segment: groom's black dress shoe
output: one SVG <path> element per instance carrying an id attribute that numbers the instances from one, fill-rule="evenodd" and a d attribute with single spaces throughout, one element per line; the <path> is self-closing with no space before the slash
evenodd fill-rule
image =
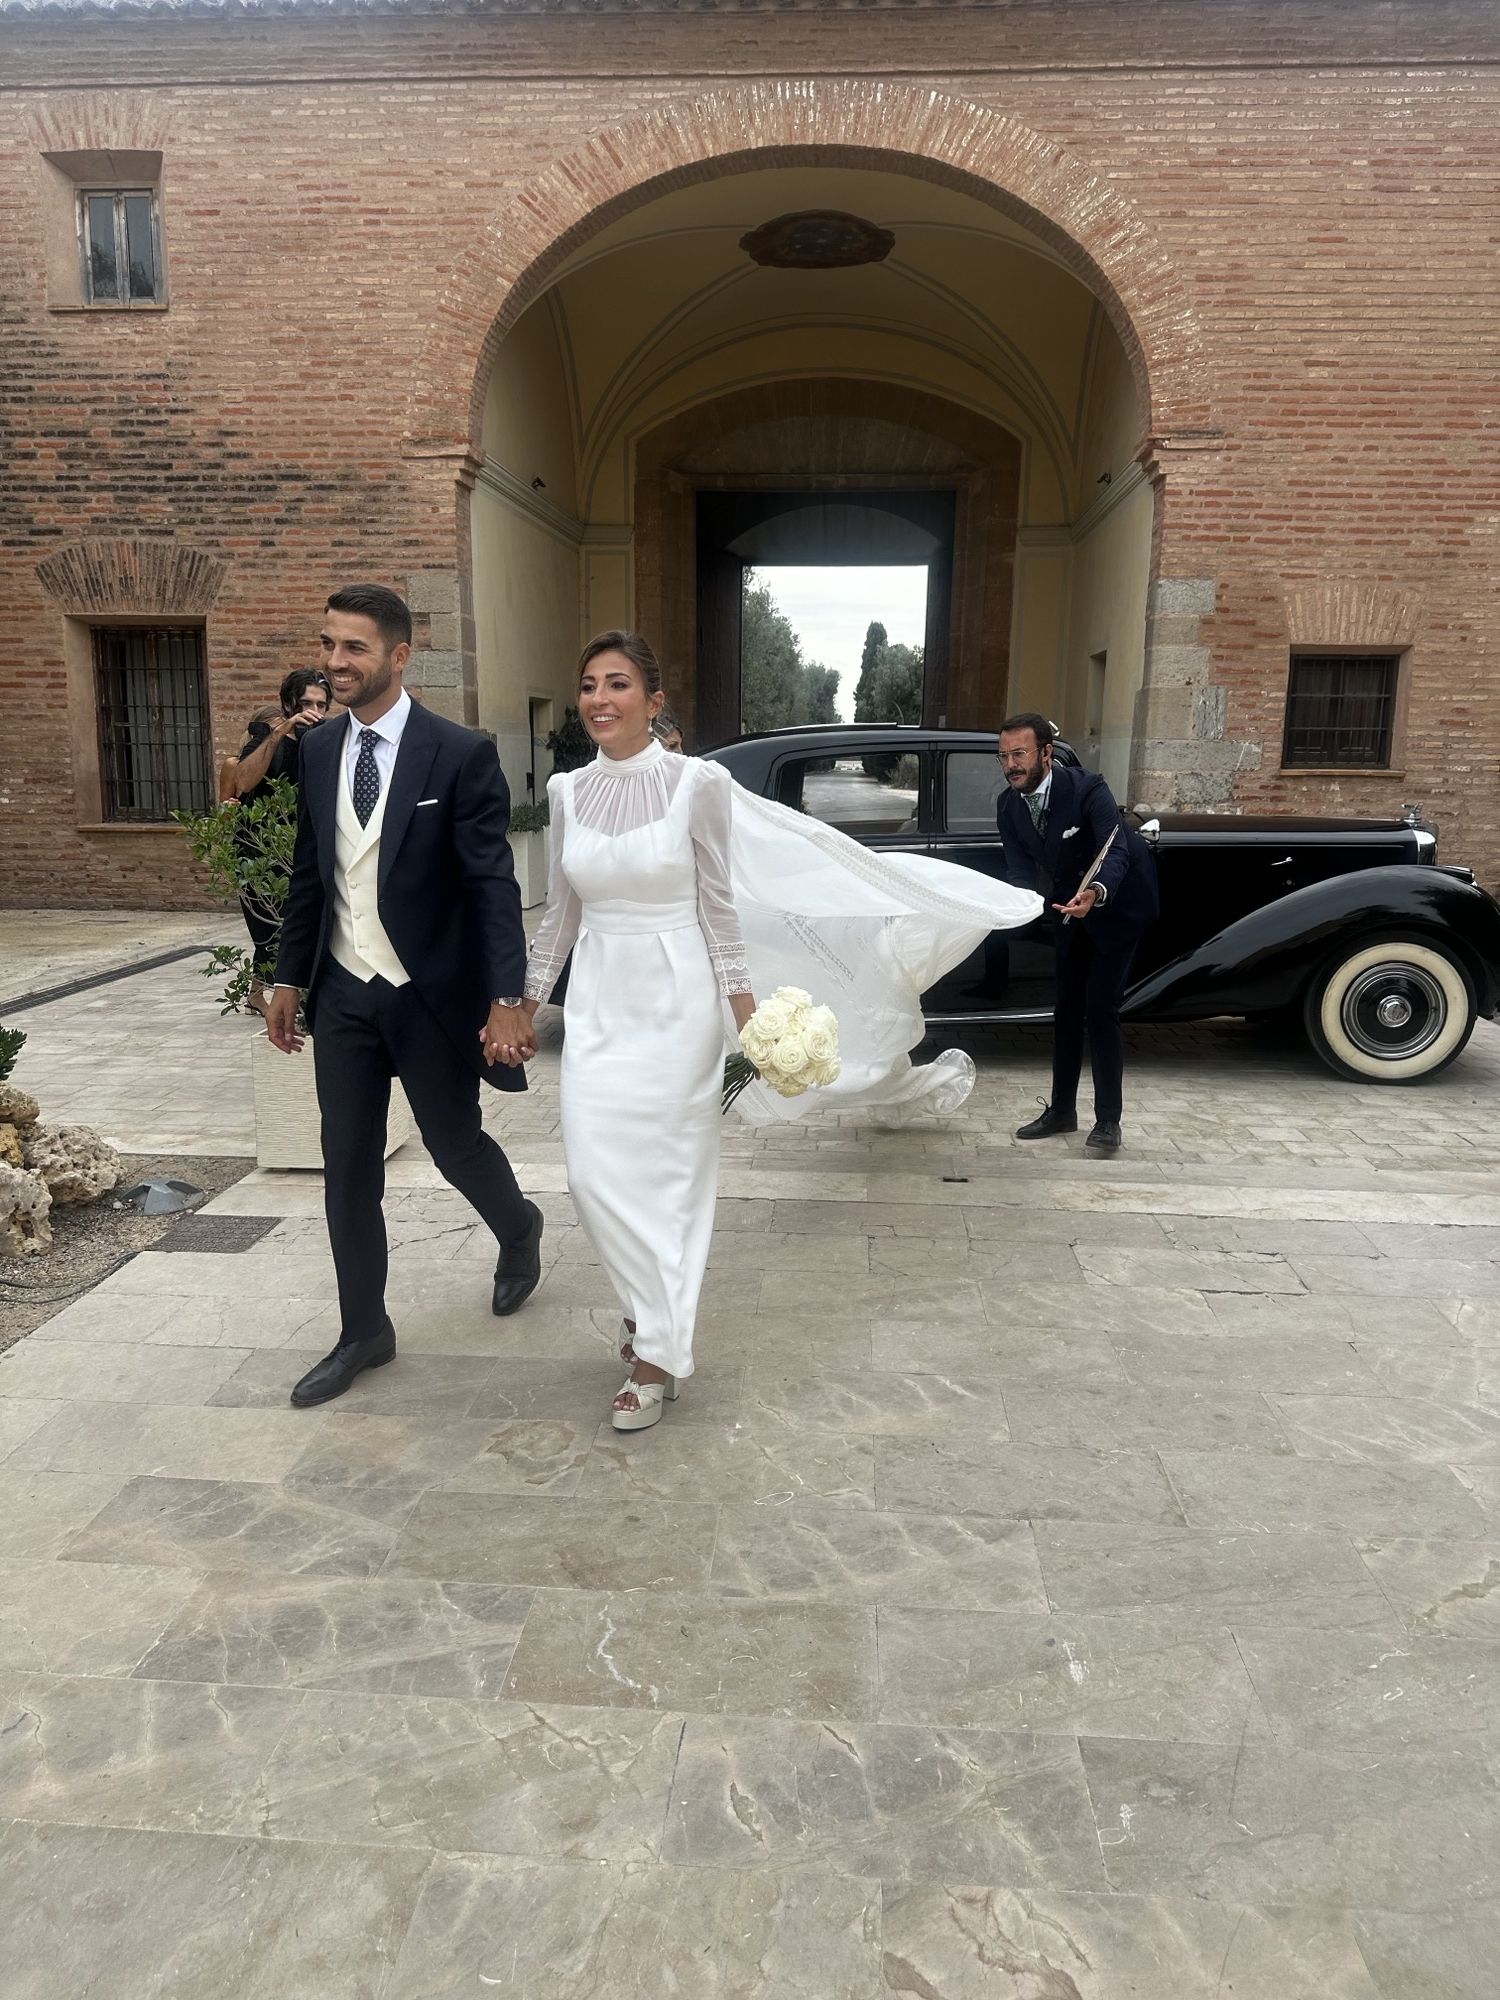
<path id="1" fill-rule="evenodd" d="M 367 1369 L 385 1365 L 395 1358 L 396 1342 L 393 1324 L 387 1317 L 380 1332 L 361 1340 L 342 1343 L 304 1375 L 291 1390 L 290 1400 L 295 1407 L 305 1407 L 325 1402 L 345 1393 L 360 1373 Z"/>
<path id="2" fill-rule="evenodd" d="M 542 1212 L 533 1203 L 527 1202 L 531 1220 L 527 1234 L 516 1243 L 502 1248 L 495 1272 L 492 1309 L 496 1316 L 507 1316 L 515 1312 L 535 1290 L 541 1279 L 540 1244 L 544 1226 Z"/>
<path id="3" fill-rule="evenodd" d="M 1093 1127 L 1086 1141 L 1086 1149 L 1096 1152 L 1117 1152 L 1122 1146 L 1121 1126 L 1117 1121 L 1099 1120 Z"/>
<path id="4" fill-rule="evenodd" d="M 1041 1139 L 1076 1132 L 1078 1125 L 1076 1113 L 1060 1111 L 1048 1104 L 1039 1116 L 1016 1130 L 1015 1137 L 1021 1140 Z"/>

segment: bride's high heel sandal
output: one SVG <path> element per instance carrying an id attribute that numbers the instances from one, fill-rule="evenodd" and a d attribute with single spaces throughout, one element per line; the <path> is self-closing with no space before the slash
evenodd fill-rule
<path id="1" fill-rule="evenodd" d="M 676 1401 L 681 1386 L 676 1377 L 668 1376 L 665 1382 L 639 1382 L 628 1376 L 618 1396 L 632 1395 L 637 1403 L 634 1409 L 611 1408 L 611 1426 L 618 1431 L 637 1431 L 652 1427 L 661 1419 L 665 1400 Z"/>
<path id="2" fill-rule="evenodd" d="M 629 1367 L 633 1367 L 638 1358 L 633 1347 L 633 1341 L 635 1329 L 633 1323 L 626 1319 L 622 1319 L 621 1326 L 619 1354 L 622 1361 Z"/>

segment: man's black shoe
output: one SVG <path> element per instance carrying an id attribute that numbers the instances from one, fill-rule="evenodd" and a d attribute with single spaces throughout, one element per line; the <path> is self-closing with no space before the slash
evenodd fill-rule
<path id="1" fill-rule="evenodd" d="M 383 1366 L 396 1358 L 396 1342 L 393 1324 L 387 1317 L 380 1332 L 361 1340 L 341 1344 L 303 1376 L 292 1389 L 290 1399 L 294 1407 L 307 1407 L 325 1402 L 345 1393 L 359 1374 L 368 1369 Z"/>
<path id="2" fill-rule="evenodd" d="M 1021 1140 L 1035 1140 L 1076 1132 L 1079 1126 L 1075 1112 L 1063 1112 L 1047 1104 L 1039 1116 L 1016 1130 L 1015 1137 Z"/>
<path id="3" fill-rule="evenodd" d="M 492 1307 L 495 1316 L 507 1316 L 515 1312 L 535 1290 L 541 1279 L 540 1246 L 544 1223 L 540 1209 L 528 1201 L 530 1224 L 527 1234 L 516 1243 L 502 1248 L 495 1274 Z"/>
<path id="4" fill-rule="evenodd" d="M 1120 1150 L 1122 1141 L 1120 1124 L 1116 1121 L 1100 1120 L 1093 1127 L 1086 1142 L 1086 1149 L 1098 1152 L 1116 1152 Z"/>

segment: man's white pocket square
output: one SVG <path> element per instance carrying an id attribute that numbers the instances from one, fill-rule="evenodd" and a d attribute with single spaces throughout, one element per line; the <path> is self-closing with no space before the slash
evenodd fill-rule
<path id="1" fill-rule="evenodd" d="M 1064 831 L 1061 837 L 1064 840 L 1072 837 L 1081 830 L 1081 825 L 1075 824 Z"/>
<path id="2" fill-rule="evenodd" d="M 438 798 L 433 798 L 422 800 L 417 802 L 418 807 L 435 805 L 441 802 Z"/>

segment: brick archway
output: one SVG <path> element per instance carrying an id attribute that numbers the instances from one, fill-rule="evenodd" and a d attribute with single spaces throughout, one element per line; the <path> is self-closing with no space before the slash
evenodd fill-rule
<path id="1" fill-rule="evenodd" d="M 478 451 L 488 375 L 498 343 L 580 241 L 627 211 L 677 187 L 752 168 L 804 164 L 894 168 L 949 185 L 989 203 L 1040 235 L 1103 303 L 1130 359 L 1146 431 L 1217 428 L 1198 358 L 1200 339 L 1194 311 L 1169 255 L 1127 200 L 1053 141 L 1010 118 L 970 102 L 912 86 L 857 80 L 808 80 L 748 84 L 676 102 L 595 134 L 510 195 L 489 221 L 478 244 L 449 268 L 419 355 L 407 411 L 404 451 L 412 458 L 466 458 Z"/>

